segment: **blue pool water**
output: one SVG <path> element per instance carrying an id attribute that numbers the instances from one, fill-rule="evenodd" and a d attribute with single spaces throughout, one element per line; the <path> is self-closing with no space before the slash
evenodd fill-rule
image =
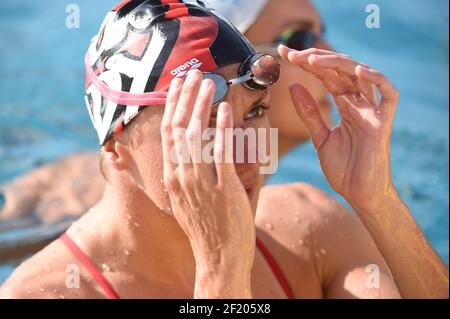
<path id="1" fill-rule="evenodd" d="M 365 29 L 366 6 L 374 1 L 315 0 L 327 26 L 327 36 L 334 47 L 384 72 L 402 93 L 393 136 L 392 158 L 395 183 L 428 238 L 444 260 L 448 263 L 449 171 L 449 100 L 448 2 L 444 0 L 424 1 L 414 0 L 376 1 L 381 11 L 381 29 Z M 82 58 L 91 36 L 96 33 L 106 11 L 118 1 L 99 1 L 1 0 L 0 8 L 0 183 L 26 172 L 40 164 L 77 151 L 96 148 L 96 139 L 83 103 L 84 72 Z M 279 173 L 271 179 L 271 183 L 302 181 L 311 183 L 331 192 L 322 174 L 312 147 L 308 144 L 295 150 L 283 160 Z M 65 28 L 66 6 L 71 3 L 79 5 L 81 17 L 79 30 Z M 0 265 L 0 284 L 15 265 Z"/>

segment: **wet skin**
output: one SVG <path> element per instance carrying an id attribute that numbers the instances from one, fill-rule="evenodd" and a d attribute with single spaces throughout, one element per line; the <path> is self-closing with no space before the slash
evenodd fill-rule
<path id="1" fill-rule="evenodd" d="M 257 232 L 280 263 L 294 289 L 296 296 L 313 298 L 328 297 L 344 298 L 349 297 L 397 297 L 398 292 L 387 270 L 386 264 L 367 229 L 356 216 L 350 215 L 344 207 L 319 190 L 309 185 L 298 184 L 264 187 L 261 193 L 256 218 Z M 272 91 L 272 106 L 269 115 L 272 126 L 280 128 L 280 143 L 283 153 L 309 137 L 308 130 L 297 117 L 287 90 L 288 85 L 295 81 L 300 82 L 311 94 L 319 106 L 324 120 L 329 126 L 329 108 L 326 101 L 326 92 L 323 86 L 308 67 L 300 68 L 285 62 L 281 82 Z M 285 0 L 289 2 L 289 10 L 285 11 L 271 1 L 247 34 L 254 44 L 266 44 L 282 32 L 286 24 L 294 24 L 304 20 L 313 20 L 315 30 L 320 31 L 320 17 L 308 1 Z M 258 259 L 262 256 L 256 250 L 256 257 L 252 275 L 252 288 L 255 298 L 260 294 L 259 286 L 266 295 L 272 291 L 281 293 L 277 284 L 267 265 L 259 267 Z M 365 267 L 370 264 L 378 264 L 384 272 L 382 290 L 368 290 L 365 286 L 366 274 Z M 7 190 L 6 197 L 12 199 L 7 202 L 3 213 L 12 215 L 15 203 L 22 202 L 20 193 L 16 196 Z M 71 259 L 57 241 L 53 245 L 64 258 Z M 260 276 L 270 278 L 267 287 L 259 280 Z M 99 174 L 94 180 L 101 186 L 104 182 Z M 70 210 L 63 203 L 56 211 Z M 309 98 L 300 88 L 294 92 Z M 327 48 L 326 42 L 319 42 L 317 47 Z M 42 218 L 50 221 L 43 210 Z M 95 155 L 91 154 L 92 164 L 96 160 Z M 266 28 L 268 18 L 272 29 Z M 65 192 L 53 196 L 67 196 Z M 79 207 L 72 210 L 80 214 Z M 443 273 L 445 287 L 445 266 Z M 97 290 L 95 296 L 102 296 Z M 28 205 L 33 208 L 34 202 Z M 49 296 L 57 297 L 48 292 Z M 57 167 L 53 171 L 59 172 Z M 97 199 L 101 195 L 99 190 Z M 431 254 L 429 259 L 434 260 Z M 19 282 L 21 276 L 17 275 Z"/>

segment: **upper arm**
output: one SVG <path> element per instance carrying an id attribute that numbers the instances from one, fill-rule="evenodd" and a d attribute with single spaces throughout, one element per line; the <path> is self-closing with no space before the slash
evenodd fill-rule
<path id="1" fill-rule="evenodd" d="M 284 185 L 270 186 L 264 187 L 258 206 L 257 223 L 263 228 L 270 224 L 273 228 L 271 236 L 291 250 L 298 256 L 295 273 L 303 275 L 300 286 L 314 287 L 316 282 L 320 287 L 323 296 L 329 298 L 399 298 L 400 296 L 386 263 L 381 255 L 372 238 L 357 216 L 353 214 L 334 198 L 310 185 L 302 183 Z M 291 246 L 292 242 L 299 242 L 304 244 Z M 312 289 L 308 289 L 308 297 Z M 308 273 L 308 278 L 303 277 Z"/>
<path id="2" fill-rule="evenodd" d="M 327 199 L 328 195 L 323 193 L 316 195 L 321 203 L 328 203 L 321 210 L 320 216 L 314 219 L 311 226 L 315 252 L 314 256 L 316 266 L 322 278 L 324 293 L 327 298 L 400 298 L 400 295 L 387 265 L 370 234 L 359 218 L 336 200 L 332 199 Z"/>

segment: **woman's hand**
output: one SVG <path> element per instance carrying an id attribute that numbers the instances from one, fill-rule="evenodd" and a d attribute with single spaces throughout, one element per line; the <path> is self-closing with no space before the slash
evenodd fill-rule
<path id="1" fill-rule="evenodd" d="M 299 52 L 280 45 L 279 52 L 283 59 L 301 68 L 317 77 L 323 84 L 335 101 L 341 118 L 339 125 L 332 129 L 328 128 L 320 115 L 319 110 L 314 100 L 307 90 L 299 84 L 293 84 L 290 88 L 292 99 L 296 109 L 309 131 L 314 145 L 317 150 L 323 172 L 332 188 L 341 195 L 358 211 L 373 211 L 389 196 L 397 196 L 391 177 L 390 156 L 390 144 L 392 127 L 396 111 L 399 94 L 383 74 L 363 64 L 354 61 L 348 56 L 325 50 L 310 49 Z M 380 102 L 377 97 L 377 88 L 381 96 Z"/>
<path id="2" fill-rule="evenodd" d="M 215 90 L 214 82 L 209 80 L 202 81 L 202 74 L 198 71 L 191 71 L 184 83 L 182 79 L 174 79 L 170 87 L 161 128 L 164 162 L 164 181 L 170 196 L 174 216 L 189 239 L 191 244 L 196 262 L 196 279 L 195 296 L 211 298 L 219 297 L 232 298 L 251 298 L 250 281 L 250 272 L 254 258 L 255 240 L 254 217 L 248 197 L 236 173 L 233 161 L 233 143 L 225 143 L 225 128 L 233 128 L 233 118 L 231 105 L 224 103 L 220 104 L 217 119 L 217 127 L 214 145 L 214 163 L 205 163 L 200 156 L 207 142 L 202 142 L 200 151 L 193 140 L 196 136 L 202 136 L 203 132 L 208 129 Z M 183 149 L 186 145 L 189 151 L 189 161 L 183 161 Z M 185 144 L 181 133 L 185 129 Z"/>
<path id="3" fill-rule="evenodd" d="M 306 89 L 297 84 L 291 86 L 291 95 L 296 109 L 309 131 L 318 153 L 322 168 L 331 186 L 351 204 L 368 230 L 386 261 L 403 298 L 448 298 L 448 268 L 433 249 L 415 222 L 409 210 L 396 191 L 391 179 L 390 156 L 390 144 L 392 128 L 398 102 L 399 94 L 383 74 L 357 62 L 352 61 L 350 57 L 330 51 L 311 49 L 299 52 L 280 46 L 279 51 L 283 59 L 302 68 L 319 78 L 335 100 L 341 119 L 337 127 L 330 129 L 326 126 L 313 99 Z M 380 102 L 377 97 L 377 88 L 381 96 Z"/>

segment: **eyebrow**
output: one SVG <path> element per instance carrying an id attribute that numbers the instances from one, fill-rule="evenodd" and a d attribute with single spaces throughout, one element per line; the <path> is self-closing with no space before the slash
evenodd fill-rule
<path id="1" fill-rule="evenodd" d="M 267 89 L 265 89 L 264 92 L 264 94 L 257 99 L 257 100 L 253 102 L 247 112 L 258 106 L 264 101 L 268 98 L 269 94 L 269 90 Z"/>
<path id="2" fill-rule="evenodd" d="M 309 24 L 313 26 L 317 24 L 314 20 L 305 18 L 306 19 L 292 20 L 282 25 L 282 31 L 287 29 L 290 27 L 297 25 L 304 24 L 302 25 L 307 25 Z M 320 30 L 321 34 L 325 33 L 326 31 L 326 27 L 323 21 L 321 19 L 320 21 Z"/>

